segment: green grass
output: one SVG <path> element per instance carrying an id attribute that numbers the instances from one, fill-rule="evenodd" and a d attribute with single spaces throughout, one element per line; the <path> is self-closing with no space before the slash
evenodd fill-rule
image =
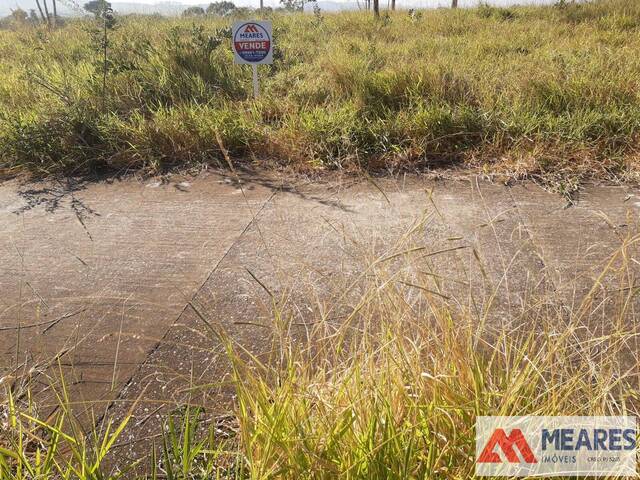
<path id="1" fill-rule="evenodd" d="M 22 25 L 0 31 L 0 167 L 6 174 L 27 170 L 40 175 L 143 168 L 153 170 L 200 163 L 224 164 L 224 149 L 236 162 L 271 166 L 282 165 L 302 171 L 418 168 L 457 164 L 516 175 L 555 173 L 583 176 L 634 175 L 638 170 L 638 135 L 640 123 L 640 4 L 621 0 L 604 0 L 593 3 L 542 7 L 491 8 L 427 11 L 412 15 L 402 10 L 376 21 L 365 13 L 272 15 L 277 49 L 273 66 L 261 67 L 262 97 L 252 100 L 250 67 L 233 65 L 228 28 L 231 20 L 212 17 L 200 19 L 120 18 L 110 34 L 105 95 L 99 27 L 93 20 L 73 20 L 54 32 Z"/>
<path id="2" fill-rule="evenodd" d="M 143 440 L 143 450 L 150 453 L 134 465 L 119 464 L 116 471 L 112 460 L 118 457 L 119 436 L 130 418 L 104 419 L 95 429 L 84 432 L 75 419 L 65 384 L 55 385 L 59 407 L 50 415 L 40 412 L 28 389 L 8 390 L 8 400 L 0 406 L 0 478 L 4 480 L 65 479 L 114 480 L 118 478 L 176 479 L 427 479 L 466 479 L 474 476 L 475 420 L 478 415 L 636 415 L 640 414 L 640 355 L 636 307 L 638 290 L 633 265 L 640 238 L 633 234 L 621 239 L 622 246 L 608 258 L 590 288 L 570 299 L 571 285 L 563 285 L 563 294 L 534 287 L 505 307 L 504 285 L 489 286 L 471 301 L 465 284 L 461 298 L 454 297 L 447 285 L 452 281 L 420 266 L 441 255 L 416 247 L 425 234 L 420 223 L 382 255 L 363 254 L 361 269 L 336 305 L 347 299 L 352 306 L 343 319 L 330 304 L 310 316 L 305 336 L 294 334 L 300 313 L 295 306 L 274 296 L 271 358 L 254 358 L 193 305 L 216 339 L 213 345 L 226 347 L 235 397 L 233 414 L 225 429 L 192 404 L 180 406 L 165 418 L 162 433 L 155 441 Z"/>

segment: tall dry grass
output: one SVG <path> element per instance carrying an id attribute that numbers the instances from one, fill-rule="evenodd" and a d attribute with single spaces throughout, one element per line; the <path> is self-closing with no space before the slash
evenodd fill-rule
<path id="1" fill-rule="evenodd" d="M 72 20 L 62 29 L 47 31 L 24 27 L 0 31 L 0 165 L 6 173 L 28 169 L 39 174 L 135 168 L 159 169 L 169 165 L 222 162 L 223 146 L 240 162 L 285 165 L 304 170 L 421 168 L 464 163 L 492 172 L 499 171 L 520 175 L 550 172 L 587 176 L 636 174 L 640 120 L 639 85 L 640 10 L 636 2 L 603 0 L 542 7 L 478 8 L 453 11 L 395 12 L 376 21 L 365 13 L 269 15 L 275 26 L 276 50 L 274 66 L 261 67 L 262 97 L 255 102 L 251 97 L 251 71 L 232 63 L 229 33 L 230 19 L 121 17 L 109 35 L 106 99 L 102 89 L 103 67 L 99 32 L 91 20 Z"/>

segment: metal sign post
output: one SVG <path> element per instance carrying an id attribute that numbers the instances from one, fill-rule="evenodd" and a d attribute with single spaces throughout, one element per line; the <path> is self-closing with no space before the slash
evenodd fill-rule
<path id="1" fill-rule="evenodd" d="M 232 28 L 232 46 L 234 53 L 234 63 L 239 64 L 249 64 L 252 66 L 254 98 L 258 98 L 259 90 L 258 65 L 263 64 L 273 64 L 273 50 L 272 23 L 269 21 L 256 21 L 242 22 L 235 22 Z"/>

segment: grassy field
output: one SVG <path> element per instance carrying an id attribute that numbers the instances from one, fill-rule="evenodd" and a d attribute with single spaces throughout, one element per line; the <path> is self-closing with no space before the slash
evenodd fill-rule
<path id="1" fill-rule="evenodd" d="M 485 6 L 455 11 L 393 12 L 376 21 L 367 13 L 318 14 L 273 14 L 276 48 L 275 65 L 261 68 L 262 96 L 256 101 L 251 96 L 251 68 L 233 65 L 230 45 L 229 18 L 172 19 L 131 17 L 119 18 L 108 32 L 108 56 L 104 63 L 100 21 L 74 19 L 55 31 L 18 25 L 0 30 L 0 170 L 10 174 L 26 170 L 37 174 L 84 173 L 99 170 L 158 169 L 202 163 L 225 164 L 225 150 L 237 163 L 292 167 L 305 172 L 332 169 L 383 171 L 455 165 L 472 166 L 486 173 L 499 172 L 517 176 L 551 174 L 586 176 L 636 176 L 639 170 L 640 85 L 640 4 L 623 0 L 603 0 L 595 3 L 502 9 Z"/>

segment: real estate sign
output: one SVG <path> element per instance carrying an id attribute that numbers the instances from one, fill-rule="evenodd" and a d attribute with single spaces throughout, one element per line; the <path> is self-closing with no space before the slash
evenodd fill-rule
<path id="1" fill-rule="evenodd" d="M 233 23 L 232 32 L 234 59 L 234 63 L 255 65 L 262 64 L 273 64 L 273 50 L 272 23 L 269 21 L 241 21 Z"/>

